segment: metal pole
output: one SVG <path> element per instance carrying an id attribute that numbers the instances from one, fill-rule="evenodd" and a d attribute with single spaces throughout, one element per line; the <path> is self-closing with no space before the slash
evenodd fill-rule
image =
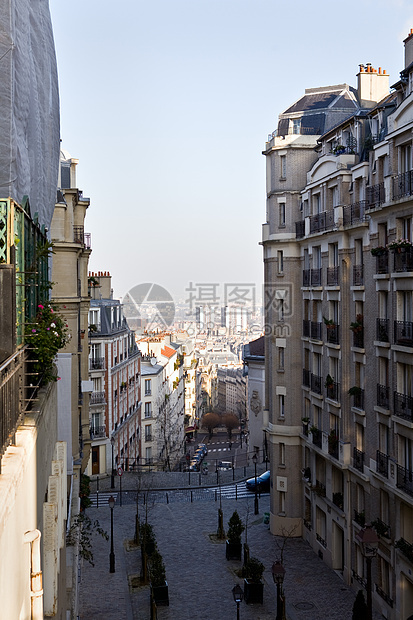
<path id="1" fill-rule="evenodd" d="M 114 552 L 113 533 L 113 509 L 112 507 L 110 508 L 111 512 L 111 540 L 110 561 L 110 573 L 115 573 L 115 556 Z"/>
<path id="2" fill-rule="evenodd" d="M 278 581 L 277 584 L 277 611 L 276 620 L 282 620 L 282 609 L 280 592 L 281 588 L 281 585 Z"/>
<path id="3" fill-rule="evenodd" d="M 368 557 L 366 558 L 367 566 L 367 607 L 368 609 L 367 620 L 372 620 L 372 578 L 371 574 L 372 564 L 372 557 Z"/>
<path id="4" fill-rule="evenodd" d="M 237 600 L 237 620 L 240 620 L 240 604 Z"/>
<path id="5" fill-rule="evenodd" d="M 114 462 L 114 443 L 112 443 L 112 463 L 111 482 L 111 489 L 113 489 L 115 488 L 114 475 L 115 477 Z"/>
<path id="6" fill-rule="evenodd" d="M 122 506 L 122 476 L 120 476 L 120 484 L 119 482 L 120 486 L 120 506 Z"/>
<path id="7" fill-rule="evenodd" d="M 254 463 L 255 467 L 255 495 L 254 510 L 254 514 L 257 515 L 259 514 L 258 497 L 257 490 L 258 492 L 257 485 L 257 464 L 256 462 Z"/>

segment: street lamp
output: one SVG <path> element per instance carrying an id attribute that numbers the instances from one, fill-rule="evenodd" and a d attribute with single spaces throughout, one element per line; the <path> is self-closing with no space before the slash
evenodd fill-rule
<path id="1" fill-rule="evenodd" d="M 232 590 L 234 600 L 237 605 L 237 620 L 241 619 L 240 618 L 240 610 L 239 612 L 240 606 L 241 601 L 242 603 L 243 597 L 243 592 L 239 584 L 236 584 Z"/>
<path id="2" fill-rule="evenodd" d="M 367 594 L 367 605 L 368 611 L 367 620 L 372 620 L 372 574 L 371 576 L 372 559 L 377 555 L 378 543 L 379 540 L 375 530 L 369 525 L 363 528 L 356 536 L 361 545 L 363 555 L 366 559 L 367 569 L 367 582 L 366 586 Z"/>
<path id="3" fill-rule="evenodd" d="M 259 514 L 258 498 L 257 477 L 257 462 L 258 458 L 256 452 L 255 452 L 252 458 L 254 464 L 255 470 L 255 493 L 254 510 L 254 514 L 257 515 Z"/>
<path id="4" fill-rule="evenodd" d="M 111 441 L 112 456 L 112 460 L 111 479 L 111 489 L 114 489 L 115 487 L 114 478 L 115 474 L 114 463 L 114 450 L 115 440 L 113 436 L 112 436 L 110 441 Z"/>
<path id="5" fill-rule="evenodd" d="M 109 506 L 111 511 L 111 540 L 110 561 L 110 573 L 115 573 L 115 556 L 114 552 L 113 535 L 113 511 L 115 504 L 115 499 L 111 496 L 108 501 Z"/>
<path id="6" fill-rule="evenodd" d="M 277 611 L 276 620 L 282 620 L 283 616 L 283 602 L 281 598 L 281 594 L 282 586 L 285 574 L 285 570 L 281 562 L 277 561 L 272 564 L 272 574 L 273 580 L 277 587 Z"/>

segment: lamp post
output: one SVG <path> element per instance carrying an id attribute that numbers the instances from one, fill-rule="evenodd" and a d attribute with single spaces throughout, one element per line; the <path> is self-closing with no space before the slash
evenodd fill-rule
<path id="1" fill-rule="evenodd" d="M 363 555 L 366 559 L 367 571 L 367 582 L 366 586 L 367 594 L 367 607 L 368 609 L 367 620 L 372 620 L 372 574 L 371 576 L 372 559 L 376 556 L 378 547 L 378 537 L 375 531 L 370 524 L 361 530 L 356 536 L 361 545 Z"/>
<path id="2" fill-rule="evenodd" d="M 239 584 L 236 584 L 232 590 L 234 600 L 237 605 L 237 620 L 240 620 L 240 603 L 242 602 L 243 598 L 243 592 Z"/>
<path id="3" fill-rule="evenodd" d="M 115 556 L 114 552 L 113 535 L 113 511 L 115 504 L 115 500 L 112 495 L 108 501 L 109 506 L 111 511 L 111 541 L 110 558 L 109 556 L 110 562 L 110 573 L 115 573 Z"/>
<path id="4" fill-rule="evenodd" d="M 284 605 L 282 600 L 281 595 L 282 586 L 285 574 L 285 570 L 281 562 L 277 561 L 272 564 L 272 574 L 273 580 L 277 587 L 277 611 L 276 620 L 282 620 L 283 616 L 283 609 Z"/>
<path id="5" fill-rule="evenodd" d="M 113 436 L 112 436 L 110 442 L 111 440 L 111 451 L 112 449 L 111 456 L 112 461 L 111 476 L 111 489 L 114 489 L 115 487 L 114 478 L 115 474 L 114 463 L 114 450 L 115 440 Z"/>
<path id="6" fill-rule="evenodd" d="M 255 470 L 255 491 L 254 510 L 254 514 L 257 515 L 259 514 L 258 496 L 257 479 L 257 462 L 258 458 L 256 453 L 255 452 L 252 458 L 254 464 Z"/>

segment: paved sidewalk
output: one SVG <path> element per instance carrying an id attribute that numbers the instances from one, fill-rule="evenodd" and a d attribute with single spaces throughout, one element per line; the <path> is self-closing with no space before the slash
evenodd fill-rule
<path id="1" fill-rule="evenodd" d="M 147 519 L 153 526 L 160 551 L 164 559 L 169 590 L 170 606 L 158 608 L 158 620 L 219 620 L 236 617 L 236 607 L 232 595 L 232 589 L 236 583 L 243 584 L 235 571 L 241 567 L 241 562 L 228 562 L 225 557 L 225 544 L 214 539 L 217 528 L 219 501 L 175 502 L 147 505 Z M 97 536 L 93 540 L 95 567 L 83 563 L 80 589 L 81 595 L 80 616 L 82 620 L 106 619 L 127 620 L 150 620 L 148 586 L 128 590 L 128 575 L 139 575 L 141 566 L 140 550 L 126 542 L 133 540 L 136 508 L 133 504 L 120 506 L 116 504 L 114 511 L 114 530 L 116 565 L 116 574 L 109 574 L 109 561 L 110 543 Z M 287 603 L 287 620 L 351 620 L 355 595 L 334 572 L 330 571 L 303 540 L 292 539 L 287 542 L 284 552 L 284 564 L 286 571 L 284 586 Z M 263 521 L 263 513 L 269 511 L 269 496 L 262 497 L 259 504 L 260 514 L 255 516 L 253 494 L 250 498 L 239 500 L 222 500 L 225 527 L 234 510 L 238 511 L 244 523 L 248 519 L 248 541 L 251 556 L 259 558 L 265 566 L 264 579 L 264 605 L 241 605 L 240 616 L 242 620 L 275 620 L 276 593 L 271 574 L 272 563 L 279 557 L 277 541 Z M 110 533 L 110 510 L 107 505 L 87 510 L 91 520 L 98 518 L 102 526 Z M 146 507 L 140 506 L 140 517 L 144 518 Z M 165 488 L 159 481 L 170 474 L 159 474 L 158 484 Z"/>

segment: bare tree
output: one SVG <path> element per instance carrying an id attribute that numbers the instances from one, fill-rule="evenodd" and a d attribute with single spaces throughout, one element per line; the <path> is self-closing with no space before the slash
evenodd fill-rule
<path id="1" fill-rule="evenodd" d="M 222 416 L 222 421 L 226 427 L 228 435 L 229 440 L 231 440 L 232 436 L 232 431 L 239 427 L 240 421 L 239 423 L 239 418 L 233 413 L 224 413 Z"/>
<path id="2" fill-rule="evenodd" d="M 208 430 L 210 438 L 212 437 L 213 429 L 220 425 L 221 421 L 221 417 L 217 414 L 212 412 L 209 412 L 204 415 L 201 420 L 201 428 L 204 428 Z"/>

